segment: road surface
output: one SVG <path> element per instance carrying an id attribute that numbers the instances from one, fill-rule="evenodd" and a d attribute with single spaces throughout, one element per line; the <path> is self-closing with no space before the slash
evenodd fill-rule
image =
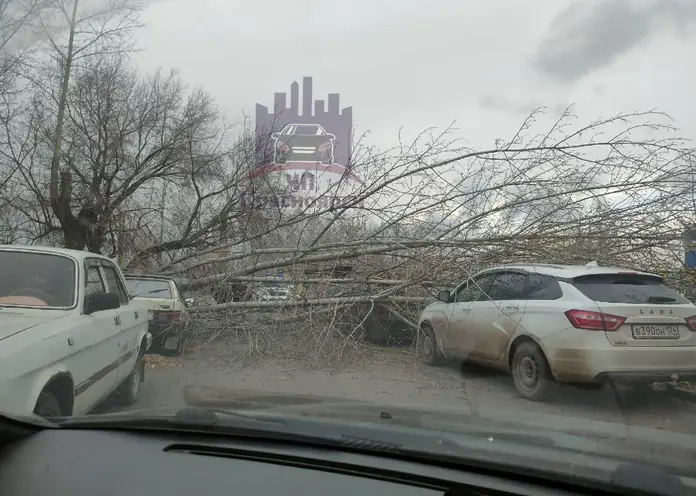
<path id="1" fill-rule="evenodd" d="M 380 360 L 343 367 L 340 371 L 312 370 L 300 363 L 288 360 L 265 360 L 246 365 L 218 365 L 198 359 L 171 359 L 157 358 L 160 362 L 149 364 L 138 402 L 130 407 L 122 408 L 106 404 L 95 413 L 152 409 L 175 411 L 186 406 L 183 395 L 185 387 L 207 386 L 276 392 L 319 395 L 371 401 L 386 405 L 443 406 L 461 406 L 469 409 L 488 408 L 562 415 L 692 433 L 696 433 L 696 404 L 673 398 L 669 393 L 656 393 L 648 397 L 641 397 L 632 392 L 610 388 L 598 391 L 588 391 L 570 387 L 563 388 L 555 400 L 548 403 L 531 402 L 518 396 L 509 376 L 489 370 L 461 365 L 455 361 L 439 367 L 428 367 L 416 362 L 413 357 L 400 350 L 386 350 Z"/>

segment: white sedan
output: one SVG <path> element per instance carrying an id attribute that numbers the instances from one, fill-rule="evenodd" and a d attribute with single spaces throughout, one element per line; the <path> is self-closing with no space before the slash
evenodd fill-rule
<path id="1" fill-rule="evenodd" d="M 37 414 L 44 417 L 55 417 L 85 414 L 115 392 L 124 403 L 131 404 L 138 399 L 144 372 L 143 354 L 151 345 L 151 336 L 148 332 L 148 315 L 146 309 L 129 298 L 121 270 L 112 260 L 98 254 L 63 249 L 0 245 L 0 411 L 9 414 L 24 415 Z"/>

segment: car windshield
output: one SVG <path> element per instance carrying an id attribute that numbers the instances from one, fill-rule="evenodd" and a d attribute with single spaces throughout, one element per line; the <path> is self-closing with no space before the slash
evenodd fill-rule
<path id="1" fill-rule="evenodd" d="M 47 254 L 4 250 L 0 250 L 0 306 L 53 307 L 70 307 L 74 305 L 76 281 L 76 269 L 75 262 L 69 258 L 62 256 Z"/>
<path id="2" fill-rule="evenodd" d="M 447 427 L 466 430 L 476 417 L 490 427 L 568 434 L 543 448 L 518 437 L 529 457 L 541 449 L 547 462 L 583 437 L 581 462 L 603 464 L 588 454 L 589 435 L 623 437 L 623 446 L 594 443 L 604 455 L 669 466 L 656 445 L 669 433 L 693 445 L 682 459 L 696 459 L 696 56 L 696 0 L 354 0 L 348 1 L 0 0 L 0 353 L 26 368 L 0 368 L 0 412 L 69 412 L 70 416 L 145 415 L 155 409 L 169 416 L 188 405 L 237 411 L 255 405 L 276 408 L 267 398 L 279 393 L 308 419 L 319 418 L 317 397 L 333 401 L 330 416 L 382 430 L 385 424 L 427 428 L 451 442 Z M 368 408 L 335 406 L 350 401 L 373 405 L 378 415 Z M 65 377 L 59 387 L 48 383 L 55 373 Z"/>
<path id="3" fill-rule="evenodd" d="M 150 279 L 141 279 L 127 278 L 126 283 L 128 290 L 132 297 L 160 298 L 164 299 L 168 299 L 172 298 L 172 293 L 170 287 L 170 283 L 166 281 Z"/>

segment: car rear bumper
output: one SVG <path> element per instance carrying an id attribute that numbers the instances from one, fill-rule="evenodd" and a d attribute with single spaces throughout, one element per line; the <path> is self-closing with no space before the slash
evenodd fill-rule
<path id="1" fill-rule="evenodd" d="M 161 323 L 153 321 L 149 321 L 148 330 L 154 337 L 160 336 L 159 335 L 164 333 L 169 334 L 177 334 L 179 330 L 180 324 L 176 323 L 171 323 L 167 322 L 165 323 Z"/>
<path id="2" fill-rule="evenodd" d="M 569 338 L 563 332 L 541 341 L 554 378 L 561 382 L 599 382 L 606 379 L 624 382 L 646 382 L 678 380 L 692 380 L 696 378 L 696 347 L 690 346 L 658 347 L 646 347 L 611 346 L 603 332 L 591 331 L 580 331 L 572 329 L 573 336 Z M 582 339 L 578 339 L 577 332 L 588 333 Z"/>
<path id="3" fill-rule="evenodd" d="M 159 354 L 164 353 L 168 354 L 177 351 L 182 339 L 181 334 L 182 323 L 161 323 L 150 321 L 148 330 L 152 337 L 152 344 L 148 350 L 150 353 Z"/>

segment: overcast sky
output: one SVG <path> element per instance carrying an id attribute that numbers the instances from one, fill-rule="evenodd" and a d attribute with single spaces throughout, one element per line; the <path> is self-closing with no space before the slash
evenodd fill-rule
<path id="1" fill-rule="evenodd" d="M 312 75 L 315 98 L 324 98 L 328 92 L 341 93 L 341 106 L 353 106 L 354 124 L 361 130 L 371 130 L 373 142 L 384 147 L 394 143 L 400 126 L 412 132 L 430 126 L 444 126 L 456 119 L 459 134 L 477 147 L 491 146 L 495 138 L 509 138 L 531 108 L 545 106 L 553 113 L 574 102 L 578 116 L 587 120 L 620 112 L 658 108 L 671 114 L 685 137 L 696 138 L 696 0 L 360 0 L 168 0 L 150 6 L 145 17 L 148 28 L 141 37 L 146 49 L 136 57 L 143 69 L 178 68 L 188 83 L 207 87 L 233 119 L 245 112 L 252 117 L 256 102 L 272 107 L 274 91 L 289 91 L 290 82 Z"/>

